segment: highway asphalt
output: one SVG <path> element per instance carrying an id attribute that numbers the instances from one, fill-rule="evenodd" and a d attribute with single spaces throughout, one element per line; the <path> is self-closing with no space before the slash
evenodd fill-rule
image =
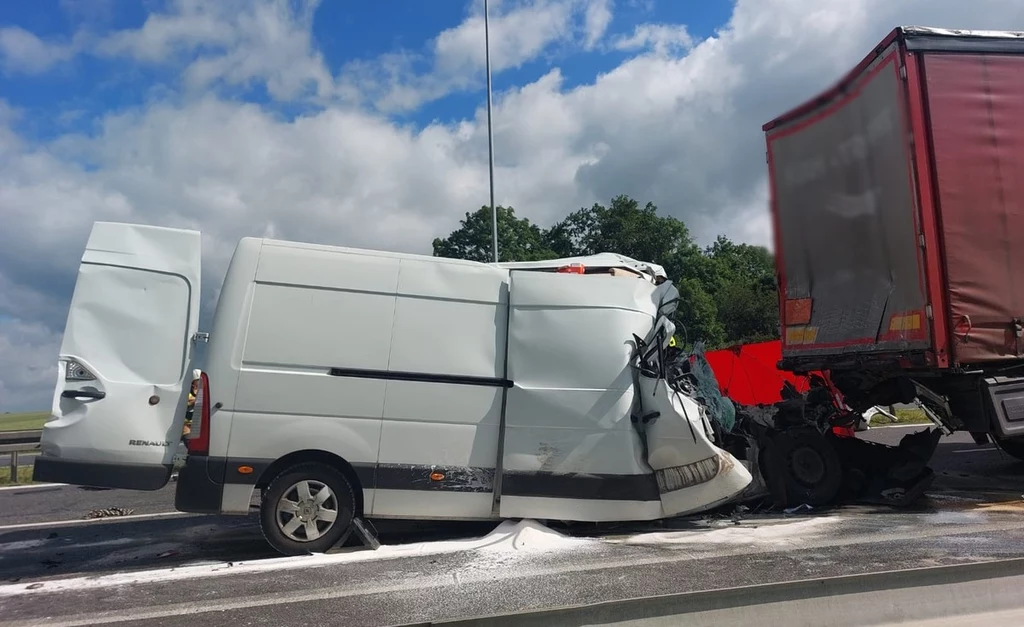
<path id="1" fill-rule="evenodd" d="M 1019 523 L 1024 507 L 1024 465 L 990 446 L 978 447 L 961 434 L 943 440 L 932 464 L 938 475 L 929 497 L 911 509 L 849 506 L 802 516 L 760 515 L 694 517 L 651 525 L 579 526 L 572 531 L 578 541 L 540 551 L 507 552 L 453 548 L 445 539 L 483 537 L 495 524 L 380 524 L 385 549 L 372 555 L 354 547 L 314 558 L 279 558 L 266 546 L 254 518 L 185 515 L 173 512 L 173 486 L 151 493 L 55 486 L 0 489 L 0 625 L 178 624 L 299 625 L 337 624 L 385 625 L 739 585 L 1024 556 L 1024 527 Z M 872 440 L 893 443 L 914 429 L 884 428 L 860 434 Z M 87 520 L 89 513 L 104 508 L 132 509 L 128 517 Z M 416 542 L 413 552 L 398 546 Z"/>

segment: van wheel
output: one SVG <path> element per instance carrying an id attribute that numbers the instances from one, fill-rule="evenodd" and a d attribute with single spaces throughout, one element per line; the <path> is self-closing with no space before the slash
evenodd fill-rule
<path id="1" fill-rule="evenodd" d="M 297 555 L 324 552 L 343 540 L 351 531 L 355 501 L 352 488 L 342 473 L 333 467 L 322 463 L 303 463 L 287 469 L 274 478 L 263 494 L 260 510 L 261 529 L 269 544 L 284 555 Z"/>
<path id="2" fill-rule="evenodd" d="M 837 453 L 828 440 L 815 430 L 804 428 L 794 428 L 777 435 L 772 440 L 772 453 L 773 475 L 785 486 L 786 500 L 789 505 L 797 505 L 805 503 L 814 506 L 826 505 L 837 495 L 843 481 L 843 469 Z"/>
<path id="3" fill-rule="evenodd" d="M 996 442 L 999 448 L 1009 455 L 1019 460 L 1024 461 L 1024 438 L 1015 438 L 1011 439 L 996 439 Z"/>

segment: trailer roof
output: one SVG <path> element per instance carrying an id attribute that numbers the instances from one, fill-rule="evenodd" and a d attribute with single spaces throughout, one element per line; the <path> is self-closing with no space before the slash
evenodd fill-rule
<path id="1" fill-rule="evenodd" d="M 916 26 L 902 26 L 894 29 L 854 68 L 828 89 L 791 110 L 763 125 L 762 130 L 767 131 L 801 117 L 823 105 L 842 92 L 895 41 L 902 41 L 906 49 L 913 52 L 946 52 L 1004 54 L 1024 54 L 1024 31 L 1005 31 L 950 29 Z"/>

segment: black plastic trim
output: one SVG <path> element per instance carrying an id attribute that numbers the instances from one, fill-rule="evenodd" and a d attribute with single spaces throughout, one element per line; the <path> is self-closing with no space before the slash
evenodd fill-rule
<path id="1" fill-rule="evenodd" d="M 601 500 L 644 501 L 658 501 L 660 496 L 655 474 L 631 475 L 599 474 L 564 474 L 549 472 L 507 471 L 503 475 L 502 496 L 511 496 Z M 351 465 L 364 489 L 453 492 L 468 493 L 491 493 L 495 485 L 495 468 L 431 465 L 357 463 Z M 238 458 L 211 458 L 206 463 L 211 477 L 222 468 L 224 484 L 254 485 L 263 472 L 272 464 L 274 460 Z M 247 474 L 237 473 L 237 467 L 243 465 L 252 467 L 254 472 Z M 438 480 L 430 479 L 431 473 L 441 473 L 444 477 Z M 179 486 L 183 475 L 179 473 Z"/>
<path id="2" fill-rule="evenodd" d="M 927 35 L 915 35 L 907 32 L 904 36 L 906 49 L 911 52 L 956 53 L 1024 54 L 1024 38 L 1011 39 L 1007 38 L 959 36 Z"/>
<path id="3" fill-rule="evenodd" d="M 106 393 L 98 390 L 66 390 L 61 393 L 62 398 L 78 399 L 83 398 L 99 400 L 100 399 L 105 399 Z"/>
<path id="4" fill-rule="evenodd" d="M 172 471 L 172 465 L 153 465 L 122 463 L 85 462 L 41 455 L 34 460 L 33 480 L 40 482 L 51 482 L 85 486 L 152 491 L 163 488 L 169 481 Z"/>
<path id="5" fill-rule="evenodd" d="M 216 481 L 218 475 L 223 479 L 223 459 L 212 458 L 196 455 L 189 455 L 186 460 L 185 466 L 179 470 L 175 495 L 175 507 L 178 511 L 197 513 L 217 513 L 221 511 L 224 487 L 223 481 Z"/>
<path id="6" fill-rule="evenodd" d="M 246 458 L 207 457 L 210 477 L 222 483 L 236 485 L 255 485 L 260 478 L 273 462 L 274 460 Z M 244 466 L 252 468 L 252 472 L 244 473 L 240 472 L 239 468 Z"/>
<path id="7" fill-rule="evenodd" d="M 388 464 L 381 464 L 376 467 L 375 488 L 385 490 L 441 491 L 448 492 L 491 493 L 494 488 L 494 469 L 456 466 Z M 434 480 L 429 477 L 436 472 L 442 474 L 444 479 Z"/>
<path id="8" fill-rule="evenodd" d="M 653 474 L 633 475 L 593 474 L 561 474 L 546 472 L 505 471 L 502 482 L 502 496 L 540 497 L 597 500 L 646 501 L 659 501 L 660 497 L 657 481 Z"/>
<path id="9" fill-rule="evenodd" d="M 507 379 L 464 375 L 458 375 L 393 371 L 365 369 L 343 368 L 334 367 L 329 370 L 329 376 L 373 379 L 418 382 L 509 388 L 513 386 L 513 382 Z"/>

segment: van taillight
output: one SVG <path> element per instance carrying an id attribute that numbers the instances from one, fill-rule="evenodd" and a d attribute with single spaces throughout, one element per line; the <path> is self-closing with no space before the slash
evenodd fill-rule
<path id="1" fill-rule="evenodd" d="M 185 438 L 186 448 L 190 454 L 208 455 L 210 435 L 210 388 L 209 379 L 207 373 L 201 373 L 193 408 L 193 419 L 189 435 Z"/>

